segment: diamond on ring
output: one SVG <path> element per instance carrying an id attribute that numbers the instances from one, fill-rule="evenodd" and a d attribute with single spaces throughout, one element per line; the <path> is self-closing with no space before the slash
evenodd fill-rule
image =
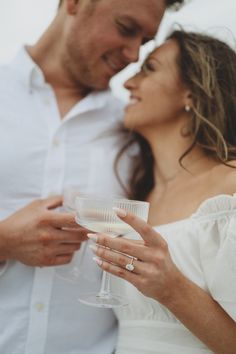
<path id="1" fill-rule="evenodd" d="M 129 263 L 128 264 L 127 263 L 125 267 L 128 271 L 132 271 L 131 272 L 135 269 L 134 268 L 133 264 Z"/>
<path id="2" fill-rule="evenodd" d="M 125 266 L 126 270 L 133 272 L 132 271 L 134 270 L 134 266 L 133 263 L 134 259 L 132 256 L 131 262 L 125 265 L 127 266 Z"/>

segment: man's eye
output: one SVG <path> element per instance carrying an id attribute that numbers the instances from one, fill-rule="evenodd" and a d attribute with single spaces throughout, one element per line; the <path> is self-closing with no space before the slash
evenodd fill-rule
<path id="1" fill-rule="evenodd" d="M 128 26 L 120 23 L 118 23 L 119 30 L 122 35 L 132 37 L 136 36 L 137 32 L 137 30 L 135 28 L 131 27 Z"/>

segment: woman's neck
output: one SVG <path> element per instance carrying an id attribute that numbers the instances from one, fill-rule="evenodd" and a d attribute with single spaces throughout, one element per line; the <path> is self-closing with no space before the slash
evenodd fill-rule
<path id="1" fill-rule="evenodd" d="M 154 159 L 154 172 L 155 184 L 166 186 L 175 183 L 180 180 L 188 178 L 203 173 L 216 165 L 216 161 L 208 157 L 198 145 L 194 146 L 192 150 L 182 159 L 180 164 L 180 159 L 192 144 L 192 138 L 184 136 L 181 134 L 176 134 L 172 130 L 164 135 L 163 130 L 159 135 L 155 133 L 151 133 L 146 137 L 151 147 Z"/>

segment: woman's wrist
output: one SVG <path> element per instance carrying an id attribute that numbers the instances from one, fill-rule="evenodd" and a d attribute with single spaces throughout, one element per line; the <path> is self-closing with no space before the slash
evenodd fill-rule
<path id="1" fill-rule="evenodd" d="M 191 281 L 187 278 L 177 269 L 176 268 L 176 273 L 172 281 L 168 287 L 167 291 L 163 293 L 162 298 L 157 300 L 159 301 L 173 313 L 181 307 L 184 301 L 183 300 L 189 291 L 191 287 Z"/>

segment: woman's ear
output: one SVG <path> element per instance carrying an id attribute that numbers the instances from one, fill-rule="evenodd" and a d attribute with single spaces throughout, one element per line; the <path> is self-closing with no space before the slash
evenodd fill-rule
<path id="1" fill-rule="evenodd" d="M 193 102 L 192 95 L 191 91 L 187 90 L 184 96 L 184 101 L 185 109 L 186 111 L 190 111 L 193 107 Z"/>

